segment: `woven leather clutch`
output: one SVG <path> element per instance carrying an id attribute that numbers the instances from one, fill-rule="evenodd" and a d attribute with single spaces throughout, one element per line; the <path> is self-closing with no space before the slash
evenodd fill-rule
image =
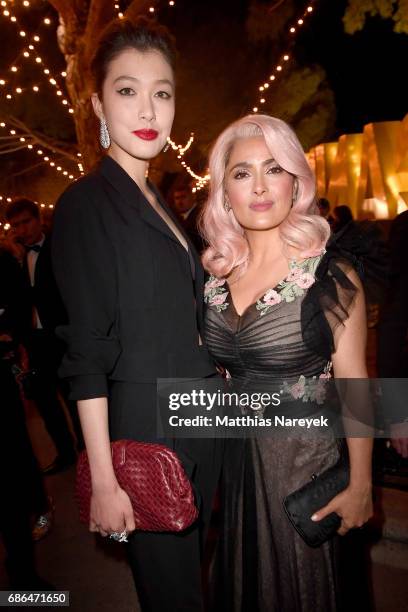
<path id="1" fill-rule="evenodd" d="M 113 467 L 119 484 L 129 496 L 134 513 L 136 529 L 145 531 L 166 532 L 180 532 L 189 527 L 196 519 L 198 515 L 191 484 L 176 453 L 164 445 L 127 440 L 111 442 Z M 76 494 L 79 505 L 81 523 L 89 523 L 92 487 L 90 470 L 86 450 L 80 454 L 77 466 Z"/>
<path id="2" fill-rule="evenodd" d="M 317 547 L 335 535 L 341 523 L 341 519 L 338 514 L 334 512 L 318 522 L 311 521 L 311 516 L 317 511 L 324 507 L 327 503 L 348 486 L 349 480 L 349 467 L 347 459 L 341 458 L 336 464 L 317 476 L 313 474 L 310 481 L 299 489 L 286 497 L 283 501 L 284 508 L 289 519 L 295 528 L 307 544 L 312 547 Z"/>

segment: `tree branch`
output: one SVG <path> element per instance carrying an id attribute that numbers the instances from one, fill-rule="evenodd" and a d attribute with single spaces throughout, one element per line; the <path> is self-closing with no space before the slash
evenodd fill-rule
<path id="1" fill-rule="evenodd" d="M 3 147 L 5 148 L 0 147 L 0 155 L 9 154 L 26 148 L 26 145 L 22 145 L 15 147 L 11 148 Z"/>
<path id="2" fill-rule="evenodd" d="M 47 0 L 51 5 L 57 11 L 64 22 L 67 23 L 70 21 L 77 23 L 77 16 L 75 4 L 72 0 Z"/>
<path id="3" fill-rule="evenodd" d="M 272 6 L 268 8 L 268 12 L 271 13 L 275 11 L 278 7 L 286 1 L 287 0 L 277 0 L 277 2 Z"/>
<path id="4" fill-rule="evenodd" d="M 86 49 L 86 54 L 89 58 L 95 50 L 95 38 L 99 35 L 102 30 L 115 16 L 114 3 L 110 0 L 91 0 L 85 33 Z"/>
<path id="5" fill-rule="evenodd" d="M 20 130 L 26 136 L 30 137 L 32 144 L 38 144 L 52 151 L 61 155 L 65 158 L 77 164 L 78 158 L 74 149 L 65 148 L 59 141 L 51 140 L 42 134 L 30 129 L 26 124 L 16 117 L 8 116 L 7 121 L 14 127 Z"/>
<path id="6" fill-rule="evenodd" d="M 45 162 L 43 161 L 39 161 L 39 162 L 30 166 L 26 167 L 23 169 L 17 172 L 14 172 L 12 175 L 13 178 L 21 175 L 34 170 L 40 166 L 44 166 Z"/>

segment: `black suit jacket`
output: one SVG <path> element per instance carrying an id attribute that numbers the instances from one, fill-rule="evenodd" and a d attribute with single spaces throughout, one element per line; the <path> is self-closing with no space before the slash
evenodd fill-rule
<path id="1" fill-rule="evenodd" d="M 214 365 L 205 346 L 198 346 L 198 332 L 203 326 L 203 270 L 196 251 L 189 240 L 190 257 L 166 224 L 147 201 L 134 181 L 113 159 L 107 156 L 94 171 L 71 185 L 57 203 L 54 220 L 52 252 L 55 276 L 68 314 L 69 324 L 58 329 L 58 333 L 67 343 L 67 351 L 60 371 L 61 375 L 71 379 L 72 399 L 84 399 L 108 395 L 108 380 L 155 383 L 158 377 L 203 377 L 215 373 Z M 160 197 L 161 204 L 179 227 L 176 217 Z"/>
<path id="2" fill-rule="evenodd" d="M 34 286 L 31 286 L 26 255 L 23 265 L 23 274 L 25 286 L 26 298 L 26 309 L 25 326 L 27 330 L 32 328 L 32 306 L 36 307 L 43 329 L 53 333 L 56 327 L 67 322 L 67 316 L 56 282 L 52 267 L 51 252 L 51 237 L 46 237 L 37 258 L 35 267 L 34 280 Z"/>

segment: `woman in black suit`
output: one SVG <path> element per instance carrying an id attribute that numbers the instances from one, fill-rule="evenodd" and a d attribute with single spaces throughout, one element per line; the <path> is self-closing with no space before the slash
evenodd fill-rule
<path id="1" fill-rule="evenodd" d="M 123 20 L 109 26 L 99 43 L 92 66 L 95 78 L 94 109 L 100 121 L 101 143 L 109 152 L 96 169 L 70 186 L 61 197 L 56 208 L 53 241 L 53 260 L 56 278 L 69 316 L 69 324 L 58 330 L 68 346 L 61 370 L 61 375 L 71 380 L 71 398 L 77 401 L 91 469 L 93 491 L 91 503 L 90 530 L 105 535 L 126 530 L 130 534 L 128 548 L 132 570 L 143 610 L 166 611 L 202 611 L 200 563 L 205 527 L 208 522 L 219 470 L 221 445 L 211 440 L 175 440 L 174 446 L 201 500 L 200 521 L 180 535 L 136 532 L 130 500 L 115 478 L 109 447 L 110 440 L 125 439 L 152 441 L 156 440 L 156 378 L 181 377 L 207 377 L 215 375 L 214 365 L 202 341 L 203 270 L 194 248 L 175 217 L 146 177 L 149 161 L 163 149 L 170 133 L 174 115 L 173 51 L 167 34 L 160 28 L 144 22 L 135 25 Z"/>

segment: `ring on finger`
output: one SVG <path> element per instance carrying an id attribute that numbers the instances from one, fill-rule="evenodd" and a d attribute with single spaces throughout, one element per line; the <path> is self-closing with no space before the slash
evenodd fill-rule
<path id="1" fill-rule="evenodd" d="M 125 530 L 121 532 L 113 532 L 108 536 L 112 539 L 118 542 L 128 542 L 127 535 L 128 535 L 126 530 Z"/>

